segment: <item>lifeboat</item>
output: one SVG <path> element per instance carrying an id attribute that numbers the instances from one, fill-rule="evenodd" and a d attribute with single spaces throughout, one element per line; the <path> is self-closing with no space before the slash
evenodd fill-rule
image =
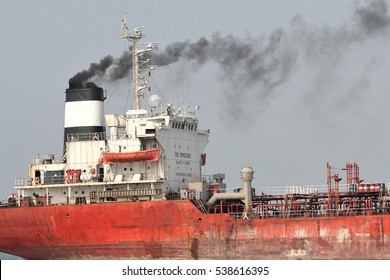
<path id="1" fill-rule="evenodd" d="M 132 152 L 103 152 L 103 163 L 107 164 L 108 163 L 132 162 L 138 162 L 157 161 L 159 156 L 159 153 L 160 149 L 149 149 L 151 150 L 147 150 Z"/>

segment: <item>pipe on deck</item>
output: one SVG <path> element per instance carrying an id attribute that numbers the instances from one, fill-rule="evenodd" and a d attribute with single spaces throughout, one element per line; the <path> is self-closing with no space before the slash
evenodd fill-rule
<path id="1" fill-rule="evenodd" d="M 245 193 L 217 193 L 212 196 L 206 204 L 208 206 L 212 206 L 216 201 L 221 200 L 232 200 L 237 199 L 244 200 L 245 198 Z"/>

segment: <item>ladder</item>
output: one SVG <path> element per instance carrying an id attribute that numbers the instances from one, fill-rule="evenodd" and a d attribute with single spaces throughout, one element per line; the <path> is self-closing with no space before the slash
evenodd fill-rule
<path id="1" fill-rule="evenodd" d="M 203 203 L 196 194 L 195 191 L 191 190 L 188 190 L 188 197 L 189 199 L 202 213 L 207 214 L 208 212 Z"/>

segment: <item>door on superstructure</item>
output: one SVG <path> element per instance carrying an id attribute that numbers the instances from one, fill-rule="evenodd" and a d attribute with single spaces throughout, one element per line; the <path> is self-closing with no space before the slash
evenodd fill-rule
<path id="1" fill-rule="evenodd" d="M 104 168 L 101 166 L 97 166 L 97 170 L 98 182 L 103 182 L 104 180 Z"/>
<path id="2" fill-rule="evenodd" d="M 41 171 L 39 170 L 35 170 L 34 175 L 35 184 L 40 184 L 41 182 Z"/>

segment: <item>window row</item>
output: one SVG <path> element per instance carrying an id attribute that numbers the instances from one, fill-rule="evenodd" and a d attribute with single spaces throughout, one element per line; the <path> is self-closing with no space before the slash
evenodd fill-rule
<path id="1" fill-rule="evenodd" d="M 180 122 L 172 122 L 172 128 L 179 129 L 184 129 L 193 131 L 197 129 L 197 125 L 193 124 L 184 123 Z"/>

